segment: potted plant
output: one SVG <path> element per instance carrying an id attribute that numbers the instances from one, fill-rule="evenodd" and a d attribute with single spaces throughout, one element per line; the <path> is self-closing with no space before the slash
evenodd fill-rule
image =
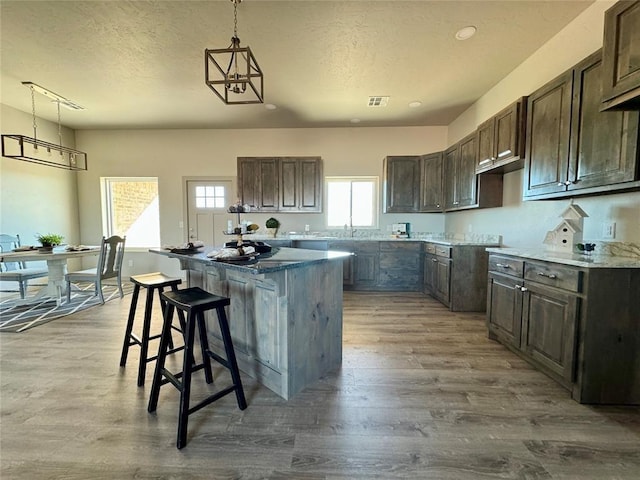
<path id="1" fill-rule="evenodd" d="M 48 233 L 50 234 L 37 234 L 36 239 L 40 242 L 42 246 L 39 250 L 42 251 L 52 251 L 54 247 L 61 244 L 64 239 L 63 235 Z"/>
<path id="2" fill-rule="evenodd" d="M 280 226 L 280 222 L 275 218 L 271 217 L 272 218 L 267 219 L 265 225 L 270 234 L 275 238 L 277 234 L 277 232 Z"/>

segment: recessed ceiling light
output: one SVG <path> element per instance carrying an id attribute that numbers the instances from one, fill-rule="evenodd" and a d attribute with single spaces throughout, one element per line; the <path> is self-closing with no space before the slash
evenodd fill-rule
<path id="1" fill-rule="evenodd" d="M 422 104 L 422 102 L 418 101 L 413 101 L 408 104 L 408 106 L 411 108 L 417 108 L 421 106 Z"/>
<path id="2" fill-rule="evenodd" d="M 266 104 L 264 105 L 265 109 L 269 110 L 273 110 L 277 109 L 277 106 L 273 104 Z"/>
<path id="3" fill-rule="evenodd" d="M 474 36 L 478 29 L 474 26 L 466 26 L 456 32 L 455 37 L 456 39 L 461 40 L 466 40 Z"/>
<path id="4" fill-rule="evenodd" d="M 356 124 L 361 122 L 361 120 L 357 118 L 354 118 L 350 120 L 351 123 Z"/>

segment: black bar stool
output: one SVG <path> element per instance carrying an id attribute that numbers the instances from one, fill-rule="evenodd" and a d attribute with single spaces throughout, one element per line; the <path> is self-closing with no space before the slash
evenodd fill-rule
<path id="1" fill-rule="evenodd" d="M 169 288 L 173 291 L 177 291 L 182 281 L 181 278 L 169 277 L 159 272 L 131 276 L 130 281 L 134 283 L 134 287 L 124 339 L 120 362 L 121 368 L 126 365 L 129 347 L 135 345 L 140 346 L 140 354 L 137 385 L 143 387 L 145 380 L 146 364 L 157 359 L 157 355 L 148 357 L 149 341 L 160 338 L 160 334 L 150 336 L 150 331 L 153 303 L 153 297 L 156 290 L 161 294 L 165 288 Z M 133 329 L 138 298 L 141 287 L 147 289 L 143 324 L 141 338 L 133 333 Z M 179 311 L 180 329 L 172 326 L 175 330 L 183 332 L 185 322 L 183 313 Z M 169 333 L 171 354 L 184 348 L 184 347 L 173 348 L 173 341 Z M 165 302 L 159 294 L 159 299 L 162 313 L 165 309 Z"/>
<path id="2" fill-rule="evenodd" d="M 164 314 L 164 321 L 148 407 L 148 412 L 154 412 L 157 406 L 160 387 L 168 383 L 173 384 L 180 392 L 180 398 L 177 441 L 177 448 L 180 449 L 187 444 L 187 432 L 188 416 L 196 411 L 230 393 L 235 392 L 238 405 L 241 411 L 247 407 L 242 384 L 230 333 L 228 322 L 224 307 L 230 304 L 230 299 L 209 293 L 197 287 L 162 293 L 161 297 L 166 303 Z M 192 372 L 204 369 L 206 382 L 212 384 L 213 378 L 210 359 L 214 359 L 230 371 L 233 383 L 232 385 L 209 396 L 193 407 L 189 407 Z M 172 318 L 175 309 L 187 313 L 186 324 L 184 332 L 185 345 L 182 373 L 173 373 L 164 368 L 165 360 L 169 347 Z M 216 310 L 226 355 L 226 359 L 213 352 L 209 348 L 204 317 L 204 312 L 212 309 Z M 203 363 L 195 366 L 193 359 L 195 328 L 197 322 Z"/>

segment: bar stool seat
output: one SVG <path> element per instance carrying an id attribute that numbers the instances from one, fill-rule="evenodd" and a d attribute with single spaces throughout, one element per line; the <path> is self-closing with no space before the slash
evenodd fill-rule
<path id="1" fill-rule="evenodd" d="M 126 365 L 129 347 L 136 345 L 140 347 L 137 386 L 144 386 L 147 363 L 157 359 L 157 355 L 148 356 L 149 346 L 150 341 L 160 338 L 161 334 L 150 335 L 154 292 L 162 293 L 166 287 L 176 292 L 182 282 L 181 278 L 170 277 L 160 272 L 130 276 L 130 280 L 134 286 L 127 324 L 123 344 L 120 362 L 121 368 Z M 141 288 L 147 289 L 142 332 L 140 337 L 133 333 L 138 296 Z M 173 329 L 182 333 L 184 329 L 184 314 L 179 311 L 180 328 L 172 326 Z M 170 335 L 170 354 L 182 350 L 183 346 L 173 348 L 173 340 Z M 165 302 L 160 295 L 158 297 L 162 313 L 165 309 Z"/>
<path id="2" fill-rule="evenodd" d="M 237 403 L 240 410 L 246 409 L 247 405 L 236 359 L 225 309 L 230 303 L 230 299 L 212 294 L 197 287 L 161 293 L 161 297 L 166 303 L 163 326 L 148 408 L 148 412 L 152 413 L 156 410 L 161 386 L 170 383 L 180 391 L 177 448 L 180 449 L 187 444 L 187 432 L 188 416 L 231 392 L 235 392 Z M 232 385 L 220 390 L 204 399 L 194 406 L 190 407 L 191 376 L 194 371 L 204 369 L 206 382 L 209 384 L 213 382 L 211 359 L 215 360 L 229 370 L 232 378 Z M 184 335 L 185 345 L 182 372 L 173 373 L 165 368 L 165 360 L 168 353 L 172 320 L 174 309 L 187 314 Z M 215 309 L 223 340 L 226 358 L 222 357 L 209 349 L 203 312 Z M 193 361 L 195 329 L 197 323 L 203 362 L 197 365 Z"/>

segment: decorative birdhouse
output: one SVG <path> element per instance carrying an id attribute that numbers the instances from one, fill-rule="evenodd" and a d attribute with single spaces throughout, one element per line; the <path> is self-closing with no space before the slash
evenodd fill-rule
<path id="1" fill-rule="evenodd" d="M 543 243 L 553 250 L 571 253 L 574 252 L 577 243 L 582 243 L 583 224 L 584 218 L 588 216 L 584 210 L 577 205 L 572 203 L 560 215 L 563 219 L 553 230 L 548 232 Z"/>

